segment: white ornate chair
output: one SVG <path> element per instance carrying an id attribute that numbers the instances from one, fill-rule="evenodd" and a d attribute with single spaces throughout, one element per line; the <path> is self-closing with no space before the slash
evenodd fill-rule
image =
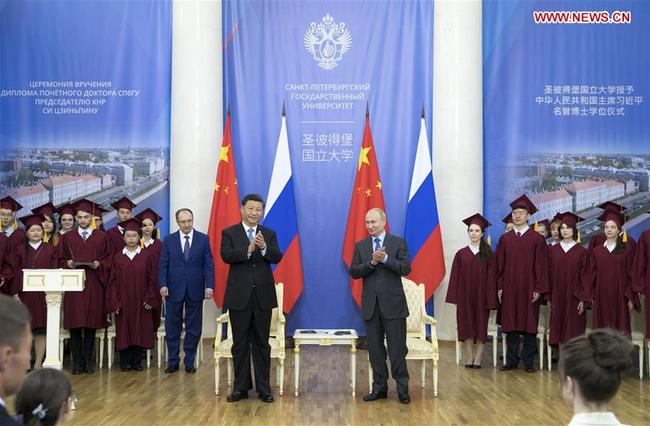
<path id="1" fill-rule="evenodd" d="M 644 353 L 646 344 L 645 339 L 645 318 L 644 303 L 641 301 L 641 311 L 632 310 L 630 313 L 631 333 L 631 340 L 633 345 L 639 347 L 639 378 L 643 380 L 644 368 Z"/>
<path id="2" fill-rule="evenodd" d="M 279 394 L 283 396 L 284 384 L 284 364 L 286 355 L 285 350 L 285 325 L 286 321 L 283 311 L 283 283 L 277 283 L 275 287 L 278 303 L 278 307 L 273 309 L 270 328 L 270 334 L 269 343 L 271 347 L 271 358 L 277 359 L 276 368 L 276 384 L 279 388 Z M 232 337 L 232 330 L 228 311 L 217 318 L 217 328 L 214 348 L 215 368 L 215 394 L 219 395 L 220 369 L 220 361 L 222 357 L 228 359 L 227 364 L 227 378 L 229 388 L 232 384 L 232 355 L 231 351 L 233 342 Z M 226 339 L 223 339 L 223 324 L 227 324 L 227 334 Z"/>
<path id="3" fill-rule="evenodd" d="M 496 323 L 496 311 L 494 310 L 490 312 L 488 321 L 487 334 L 488 336 L 492 337 L 493 363 L 494 367 L 498 366 L 497 365 L 498 331 L 498 327 Z M 456 337 L 456 366 L 460 365 L 460 360 L 462 356 L 462 345 L 460 341 Z"/>
<path id="4" fill-rule="evenodd" d="M 407 318 L 407 343 L 408 353 L 406 357 L 407 360 L 421 360 L 421 384 L 424 389 L 426 381 L 426 360 L 432 360 L 433 385 L 434 397 L 438 397 L 438 364 L 439 360 L 438 343 L 436 329 L 436 320 L 431 316 L 426 313 L 425 304 L 425 289 L 423 284 L 416 285 L 414 282 L 406 278 L 402 277 L 402 283 L 409 311 L 409 315 Z M 372 378 L 373 372 L 372 367 L 369 362 L 369 387 L 372 391 Z M 430 325 L 431 342 L 426 339 L 426 325 Z"/>

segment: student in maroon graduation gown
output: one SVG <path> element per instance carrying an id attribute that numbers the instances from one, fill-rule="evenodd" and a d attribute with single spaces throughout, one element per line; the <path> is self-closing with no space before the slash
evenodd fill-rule
<path id="1" fill-rule="evenodd" d="M 73 229 L 75 224 L 74 219 L 76 212 L 74 208 L 70 204 L 66 204 L 61 206 L 56 210 L 59 215 L 59 230 L 58 232 L 60 236 Z"/>
<path id="2" fill-rule="evenodd" d="M 542 296 L 548 292 L 548 249 L 544 238 L 528 226 L 529 217 L 538 210 L 525 194 L 510 203 L 515 228 L 501 237 L 495 253 L 496 271 L 495 276 L 499 299 L 501 303 L 501 321 L 502 329 L 506 334 L 507 347 L 506 364 L 501 367 L 502 371 L 516 369 L 519 364 L 519 341 L 522 334 L 524 342 L 522 356 L 526 372 L 534 372 L 534 358 L 536 351 L 536 339 L 539 317 L 539 305 L 542 300 Z"/>
<path id="3" fill-rule="evenodd" d="M 120 224 L 133 217 L 133 209 L 137 205 L 125 196 L 110 205 L 117 211 L 118 224 L 106 231 L 108 237 L 111 245 L 111 249 L 113 254 L 121 253 L 123 246 L 124 248 L 123 229 Z"/>
<path id="4" fill-rule="evenodd" d="M 109 243 L 105 233 L 94 228 L 93 216 L 98 206 L 91 201 L 83 199 L 72 204 L 76 211 L 76 220 L 78 228 L 65 233 L 58 247 L 61 251 L 61 266 L 65 268 L 83 268 L 86 274 L 85 289 L 80 292 L 66 292 L 64 299 L 64 327 L 70 330 L 70 339 L 73 362 L 73 374 L 93 373 L 95 364 L 94 349 L 96 329 L 104 328 L 106 324 L 106 316 L 104 292 L 110 270 L 111 258 Z"/>
<path id="5" fill-rule="evenodd" d="M 159 238 L 159 231 L 155 226 L 163 218 L 150 208 L 148 208 L 135 216 L 142 222 L 142 237 L 140 243 L 141 248 L 149 253 L 153 261 L 155 267 L 153 273 L 155 277 L 155 281 L 158 282 L 158 268 L 162 247 L 162 243 Z M 153 305 L 152 311 L 153 321 L 153 328 L 155 332 L 159 328 L 161 320 L 162 298 L 157 291 L 157 303 Z"/>
<path id="6" fill-rule="evenodd" d="M 579 244 L 579 235 L 576 224 L 583 219 L 569 211 L 560 215 L 560 232 L 562 239 L 559 244 L 550 247 L 549 254 L 550 269 L 551 273 L 549 299 L 551 303 L 550 330 L 549 344 L 562 346 L 575 336 L 584 334 L 586 326 L 586 319 L 584 303 L 579 296 L 582 289 L 582 279 L 587 272 L 588 250 Z"/>
<path id="7" fill-rule="evenodd" d="M 11 287 L 14 274 L 13 267 L 10 265 L 13 261 L 13 255 L 17 246 L 21 245 L 25 239 L 25 234 L 23 230 L 18 227 L 18 222 L 16 218 L 16 213 L 22 209 L 22 205 L 8 195 L 0 200 L 0 229 L 6 238 L 5 245 L 5 257 L 3 260 L 4 265 L 2 269 L 2 278 L 0 278 L 0 293 L 11 294 Z M 0 241 L 0 246 L 3 244 Z"/>
<path id="8" fill-rule="evenodd" d="M 646 339 L 650 339 L 650 254 L 650 229 L 643 231 L 640 237 L 635 252 L 635 259 L 634 266 L 635 270 L 633 286 L 633 291 L 638 293 L 645 298 L 645 320 L 646 327 L 645 335 Z"/>
<path id="9" fill-rule="evenodd" d="M 601 217 L 606 211 L 611 210 L 623 213 L 626 209 L 625 207 L 616 203 L 610 201 L 606 201 L 608 202 L 603 203 L 598 206 L 599 208 L 603 209 L 603 214 L 602 212 Z M 597 246 L 603 245 L 607 238 L 603 232 L 593 236 L 589 241 L 588 247 L 590 251 Z M 602 226 L 604 227 L 604 223 Z"/>
<path id="10" fill-rule="evenodd" d="M 94 217 L 96 229 L 100 230 L 104 232 L 105 232 L 105 229 L 103 219 L 103 214 L 108 212 L 108 210 L 106 210 L 100 206 L 96 204 L 96 210 L 93 217 Z"/>
<path id="11" fill-rule="evenodd" d="M 458 340 L 463 342 L 463 352 L 465 356 L 465 368 L 481 368 L 482 355 L 487 336 L 487 328 L 490 309 L 497 309 L 497 299 L 495 291 L 489 293 L 488 286 L 489 273 L 493 273 L 491 266 L 492 251 L 483 238 L 486 228 L 491 225 L 483 216 L 477 213 L 462 221 L 468 226 L 468 232 L 470 244 L 457 252 L 453 261 L 446 301 L 457 306 L 457 320 Z"/>
<path id="12" fill-rule="evenodd" d="M 546 239 L 550 237 L 550 222 L 546 219 L 542 219 L 544 220 L 539 221 L 537 225 L 537 232 L 541 235 Z"/>
<path id="13" fill-rule="evenodd" d="M 55 219 L 54 214 L 56 211 L 56 207 L 51 203 L 49 202 L 33 209 L 32 210 L 32 214 L 38 214 L 43 215 L 43 223 L 42 223 L 44 232 L 43 241 L 54 246 L 56 246 L 61 235 L 57 232 Z"/>
<path id="14" fill-rule="evenodd" d="M 502 220 L 502 221 L 505 225 L 504 230 L 504 234 L 514 229 L 514 224 L 512 220 L 512 216 L 511 214 L 507 214 Z"/>
<path id="15" fill-rule="evenodd" d="M 53 269 L 58 268 L 58 255 L 57 248 L 43 241 L 44 230 L 42 224 L 45 218 L 39 214 L 34 214 L 20 219 L 25 226 L 26 240 L 16 248 L 14 260 L 16 273 L 12 288 L 12 294 L 18 296 L 23 304 L 26 305 L 32 317 L 31 325 L 33 336 L 35 358 L 34 363 L 35 370 L 41 368 L 45 353 L 46 341 L 47 309 L 44 292 L 22 292 L 23 275 L 22 269 Z"/>
<path id="16" fill-rule="evenodd" d="M 604 243 L 593 248 L 590 253 L 588 278 L 583 291 L 583 299 L 587 302 L 593 302 L 593 313 L 592 320 L 594 329 L 608 327 L 616 329 L 629 336 L 631 335 L 629 311 L 638 306 L 638 295 L 634 293 L 633 284 L 634 277 L 633 266 L 635 247 L 635 241 L 627 236 L 625 232 L 621 235 L 622 228 L 627 218 L 625 214 L 614 210 L 607 210 L 598 218 L 604 222 L 604 232 L 606 239 Z"/>
<path id="17" fill-rule="evenodd" d="M 147 250 L 140 248 L 141 228 L 141 223 L 138 219 L 132 218 L 119 224 L 123 230 L 125 246 L 120 253 L 113 255 L 113 262 L 110 274 L 108 297 L 108 311 L 115 312 L 116 324 L 116 347 L 120 354 L 120 366 L 122 371 L 142 371 L 142 360 L 144 350 L 153 348 L 154 343 L 152 307 L 158 303 L 158 298 L 156 294 L 158 290 L 154 272 L 155 267 L 151 256 Z"/>
<path id="18" fill-rule="evenodd" d="M 551 221 L 550 226 L 550 236 L 552 239 L 550 245 L 554 245 L 558 244 L 562 239 L 559 229 L 561 225 L 561 213 L 558 212 Z"/>

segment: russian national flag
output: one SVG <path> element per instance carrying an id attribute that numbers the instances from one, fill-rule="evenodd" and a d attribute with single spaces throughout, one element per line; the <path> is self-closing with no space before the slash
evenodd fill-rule
<path id="1" fill-rule="evenodd" d="M 440 226 L 438 217 L 434 185 L 432 174 L 432 164 L 424 115 L 422 112 L 420 133 L 411 183 L 406 217 L 405 234 L 411 257 L 411 272 L 408 277 L 415 282 L 425 284 L 425 300 L 429 300 L 445 276 L 445 268 Z"/>
<path id="2" fill-rule="evenodd" d="M 284 283 L 284 296 L 283 309 L 285 313 L 289 313 L 302 292 L 303 284 L 303 274 L 295 204 L 295 199 L 289 148 L 287 133 L 285 112 L 283 106 L 281 127 L 275 157 L 272 175 L 268 194 L 264 225 L 276 231 L 279 247 L 283 254 L 281 262 L 274 266 L 274 277 L 276 282 Z"/>

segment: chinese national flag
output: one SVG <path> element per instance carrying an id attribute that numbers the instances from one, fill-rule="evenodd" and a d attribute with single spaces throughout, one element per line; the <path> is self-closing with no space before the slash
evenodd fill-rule
<path id="1" fill-rule="evenodd" d="M 357 171 L 353 188 L 343 245 L 342 258 L 349 269 L 353 256 L 355 243 L 370 236 L 365 227 L 365 213 L 372 208 L 380 208 L 385 211 L 382 187 L 370 126 L 368 110 L 366 113 L 365 127 L 362 145 L 359 154 Z M 361 302 L 362 279 L 355 280 L 350 278 L 352 295 L 359 306 Z M 386 232 L 388 232 L 388 224 L 386 224 Z"/>
<path id="2" fill-rule="evenodd" d="M 218 307 L 223 307 L 224 296 L 229 265 L 223 262 L 220 255 L 221 238 L 223 229 L 241 221 L 236 174 L 230 128 L 230 111 L 227 115 L 217 169 L 217 175 L 214 189 L 212 206 L 208 230 L 208 234 L 213 257 L 215 281 L 214 301 Z"/>

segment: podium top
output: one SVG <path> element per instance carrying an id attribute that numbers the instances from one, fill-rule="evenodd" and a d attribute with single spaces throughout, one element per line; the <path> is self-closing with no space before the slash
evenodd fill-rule
<path id="1" fill-rule="evenodd" d="M 23 269 L 23 291 L 42 291 L 49 292 L 81 291 L 84 289 L 85 277 L 85 271 L 82 269 Z"/>

